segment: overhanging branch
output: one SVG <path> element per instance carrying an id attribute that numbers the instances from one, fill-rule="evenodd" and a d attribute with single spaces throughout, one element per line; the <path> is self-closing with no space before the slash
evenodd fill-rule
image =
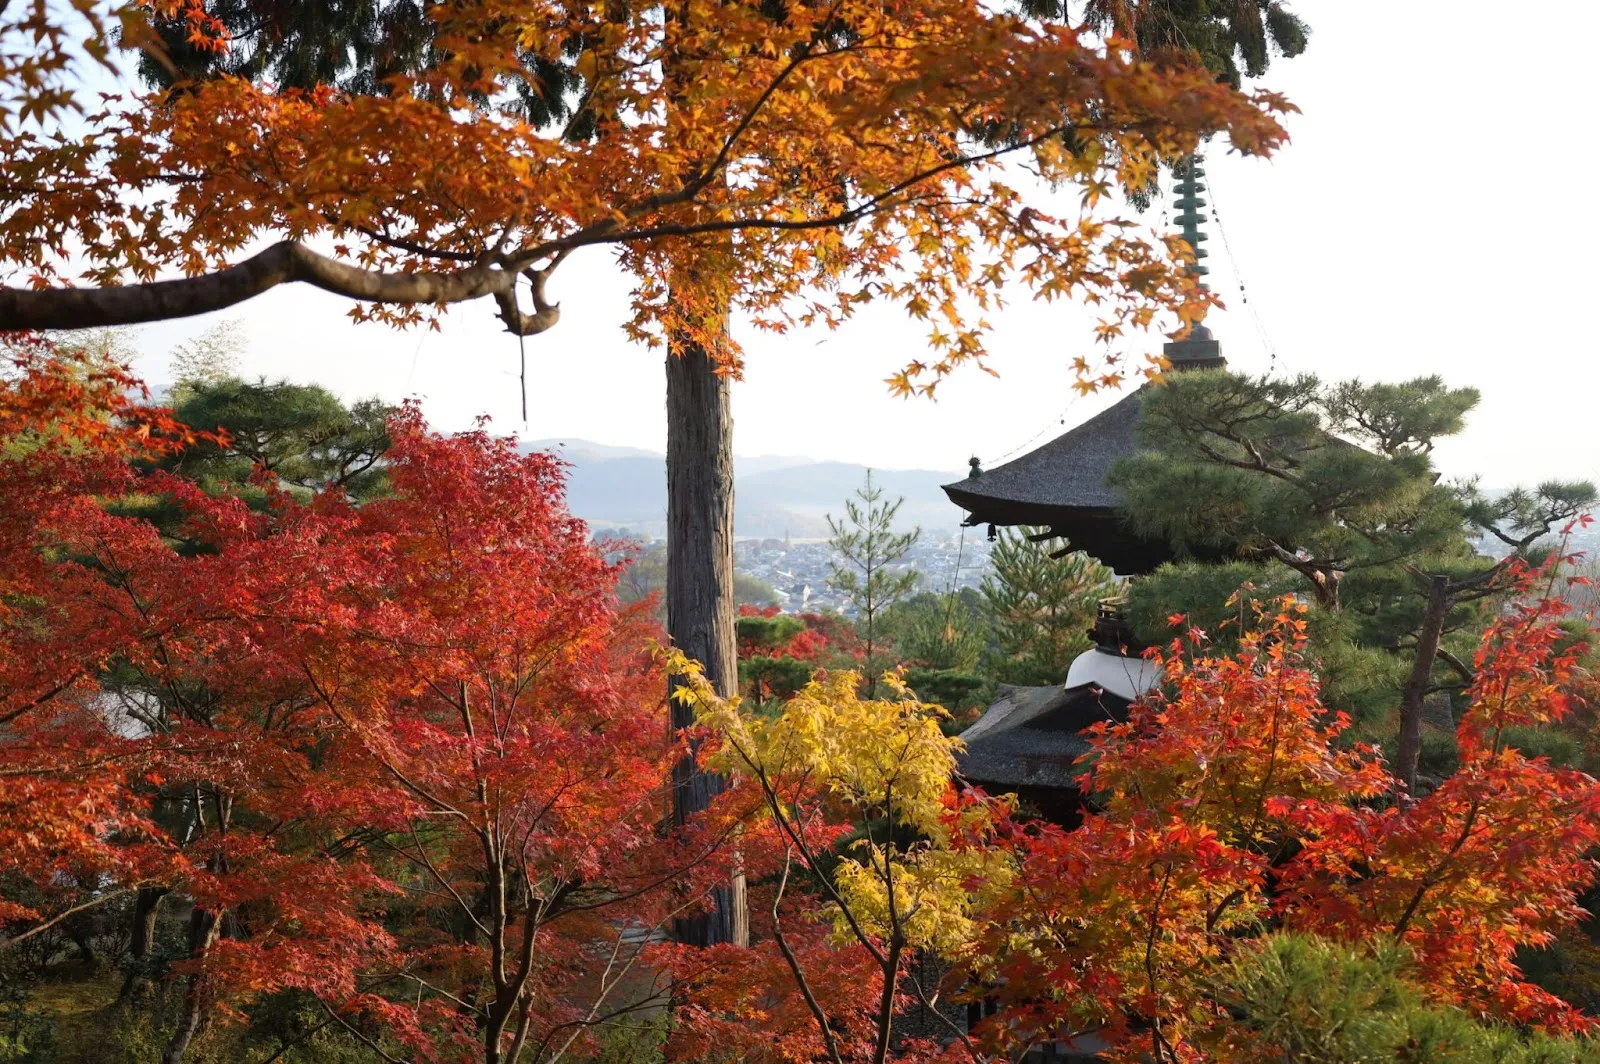
<path id="1" fill-rule="evenodd" d="M 148 323 L 202 314 L 236 305 L 280 285 L 299 282 L 352 299 L 383 304 L 449 304 L 490 296 L 501 299 L 502 311 L 511 310 L 507 326 L 528 335 L 554 325 L 554 306 L 536 304 L 534 315 L 524 315 L 516 306 L 514 295 L 515 273 L 481 263 L 456 271 L 383 272 L 354 267 L 315 252 L 295 241 L 283 241 L 236 265 L 195 277 L 98 288 L 24 289 L 0 288 L 0 330 L 72 329 Z"/>

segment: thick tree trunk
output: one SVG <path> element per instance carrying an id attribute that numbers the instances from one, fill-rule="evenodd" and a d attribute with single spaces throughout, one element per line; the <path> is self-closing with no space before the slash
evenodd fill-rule
<path id="1" fill-rule="evenodd" d="M 1423 709 L 1449 606 L 1448 577 L 1436 575 L 1428 577 L 1428 600 L 1418 634 L 1413 667 L 1403 691 L 1400 713 L 1400 726 L 1396 765 L 1397 774 L 1404 782 L 1410 797 L 1417 798 L 1417 775 L 1420 752 Z"/>
<path id="2" fill-rule="evenodd" d="M 153 951 L 160 902 L 168 892 L 168 888 L 163 886 L 146 886 L 139 888 L 132 917 L 129 951 L 133 957 L 143 959 Z"/>
<path id="3" fill-rule="evenodd" d="M 706 676 L 720 694 L 732 695 L 737 687 L 736 613 L 733 586 L 733 484 L 732 423 L 727 379 L 717 373 L 714 361 L 700 346 L 679 344 L 667 359 L 667 468 L 668 490 L 667 594 L 668 632 L 675 646 L 703 665 Z M 675 923 L 677 939 L 691 944 L 748 943 L 748 927 L 743 876 L 717 891 L 711 912 Z M 673 820 L 679 826 L 704 809 L 725 786 L 722 778 L 697 771 L 687 759 L 674 768 Z M 692 709 L 672 702 L 672 726 L 678 729 L 692 723 Z"/>
<path id="4" fill-rule="evenodd" d="M 133 961 L 119 995 L 119 1003 L 126 1002 L 142 994 L 150 987 L 149 956 L 153 950 L 160 903 L 169 888 L 161 886 L 146 886 L 139 888 L 131 920 L 129 954 Z"/>

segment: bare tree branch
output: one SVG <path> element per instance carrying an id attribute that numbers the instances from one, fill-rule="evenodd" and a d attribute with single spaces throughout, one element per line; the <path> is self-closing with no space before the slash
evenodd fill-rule
<path id="1" fill-rule="evenodd" d="M 480 262 L 454 272 L 385 272 L 357 268 L 318 253 L 295 241 L 283 241 L 236 265 L 195 277 L 100 288 L 0 289 L 0 330 L 71 329 L 146 323 L 196 315 L 232 306 L 286 283 L 300 282 L 353 299 L 382 304 L 437 304 L 461 302 L 489 296 L 514 298 L 516 273 Z M 531 317 L 518 311 L 509 322 L 531 334 L 554 325 L 553 308 L 537 306 Z"/>

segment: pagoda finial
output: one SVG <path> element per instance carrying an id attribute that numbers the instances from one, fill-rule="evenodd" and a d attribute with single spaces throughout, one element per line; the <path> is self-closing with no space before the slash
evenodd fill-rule
<path id="1" fill-rule="evenodd" d="M 1194 261 L 1188 268 L 1201 289 L 1207 289 L 1205 278 L 1209 271 L 1202 261 L 1209 253 L 1201 246 L 1208 238 L 1201 228 L 1207 217 L 1204 208 L 1207 201 L 1200 196 L 1205 190 L 1202 157 L 1194 152 L 1181 164 L 1175 189 L 1178 194 L 1174 204 L 1180 212 L 1175 219 L 1194 255 Z M 1203 323 L 1197 321 L 1184 339 L 1164 344 L 1163 353 L 1174 368 L 1219 368 L 1226 365 L 1219 343 Z"/>
<path id="2" fill-rule="evenodd" d="M 1201 227 L 1206 218 L 1204 210 L 1207 201 L 1200 197 L 1205 190 L 1202 156 L 1194 152 L 1183 164 L 1176 188 L 1178 195 L 1174 205 L 1181 211 L 1174 220 L 1180 225 L 1184 238 L 1194 253 L 1195 261 L 1190 268 L 1202 287 L 1206 287 L 1204 277 L 1210 272 L 1202 261 L 1209 253 L 1200 245 L 1208 239 Z"/>

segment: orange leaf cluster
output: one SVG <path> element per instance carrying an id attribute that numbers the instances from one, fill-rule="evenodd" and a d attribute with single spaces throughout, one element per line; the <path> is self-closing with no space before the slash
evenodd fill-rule
<path id="1" fill-rule="evenodd" d="M 1074 298 L 1100 308 L 1102 342 L 1157 324 L 1186 329 L 1214 300 L 1175 259 L 1173 244 L 1101 209 L 1116 188 L 1146 186 L 1160 165 L 1218 134 L 1243 154 L 1268 154 L 1285 140 L 1277 118 L 1292 107 L 1271 92 L 1240 93 L 1181 55 L 1149 60 L 1083 29 L 1013 17 L 977 0 L 848 0 L 783 5 L 697 0 L 660 10 L 581 0 L 473 0 L 432 9 L 432 60 L 373 95 L 278 90 L 229 77 L 107 103 L 74 135 L 0 131 L 0 184 L 14 191 L 0 211 L 0 258 L 55 286 L 82 261 L 81 280 L 102 287 L 174 272 L 201 279 L 265 239 L 331 246 L 337 259 L 240 283 L 237 296 L 198 286 L 209 309 L 273 284 L 300 278 L 358 300 L 354 314 L 403 324 L 427 319 L 438 304 L 493 294 L 514 331 L 533 332 L 553 323 L 543 286 L 564 259 L 585 248 L 609 246 L 636 280 L 630 334 L 653 344 L 675 336 L 708 344 L 733 373 L 739 357 L 718 324 L 729 305 L 766 330 L 844 321 L 866 302 L 891 299 L 929 329 L 930 350 L 889 378 L 894 391 L 930 393 L 957 364 L 983 361 L 986 320 L 1010 278 L 1043 299 Z M 531 82 L 533 59 L 570 64 L 578 84 L 568 129 L 539 128 L 509 105 Z M 1079 369 L 1087 387 L 1122 380 L 1122 354 Z M 534 282 L 535 321 L 516 307 L 517 278 Z M 118 312 L 156 318 L 176 312 L 172 301 Z M 182 8 L 206 40 L 203 7 Z M 6 292 L 20 322 L 28 294 Z"/>

